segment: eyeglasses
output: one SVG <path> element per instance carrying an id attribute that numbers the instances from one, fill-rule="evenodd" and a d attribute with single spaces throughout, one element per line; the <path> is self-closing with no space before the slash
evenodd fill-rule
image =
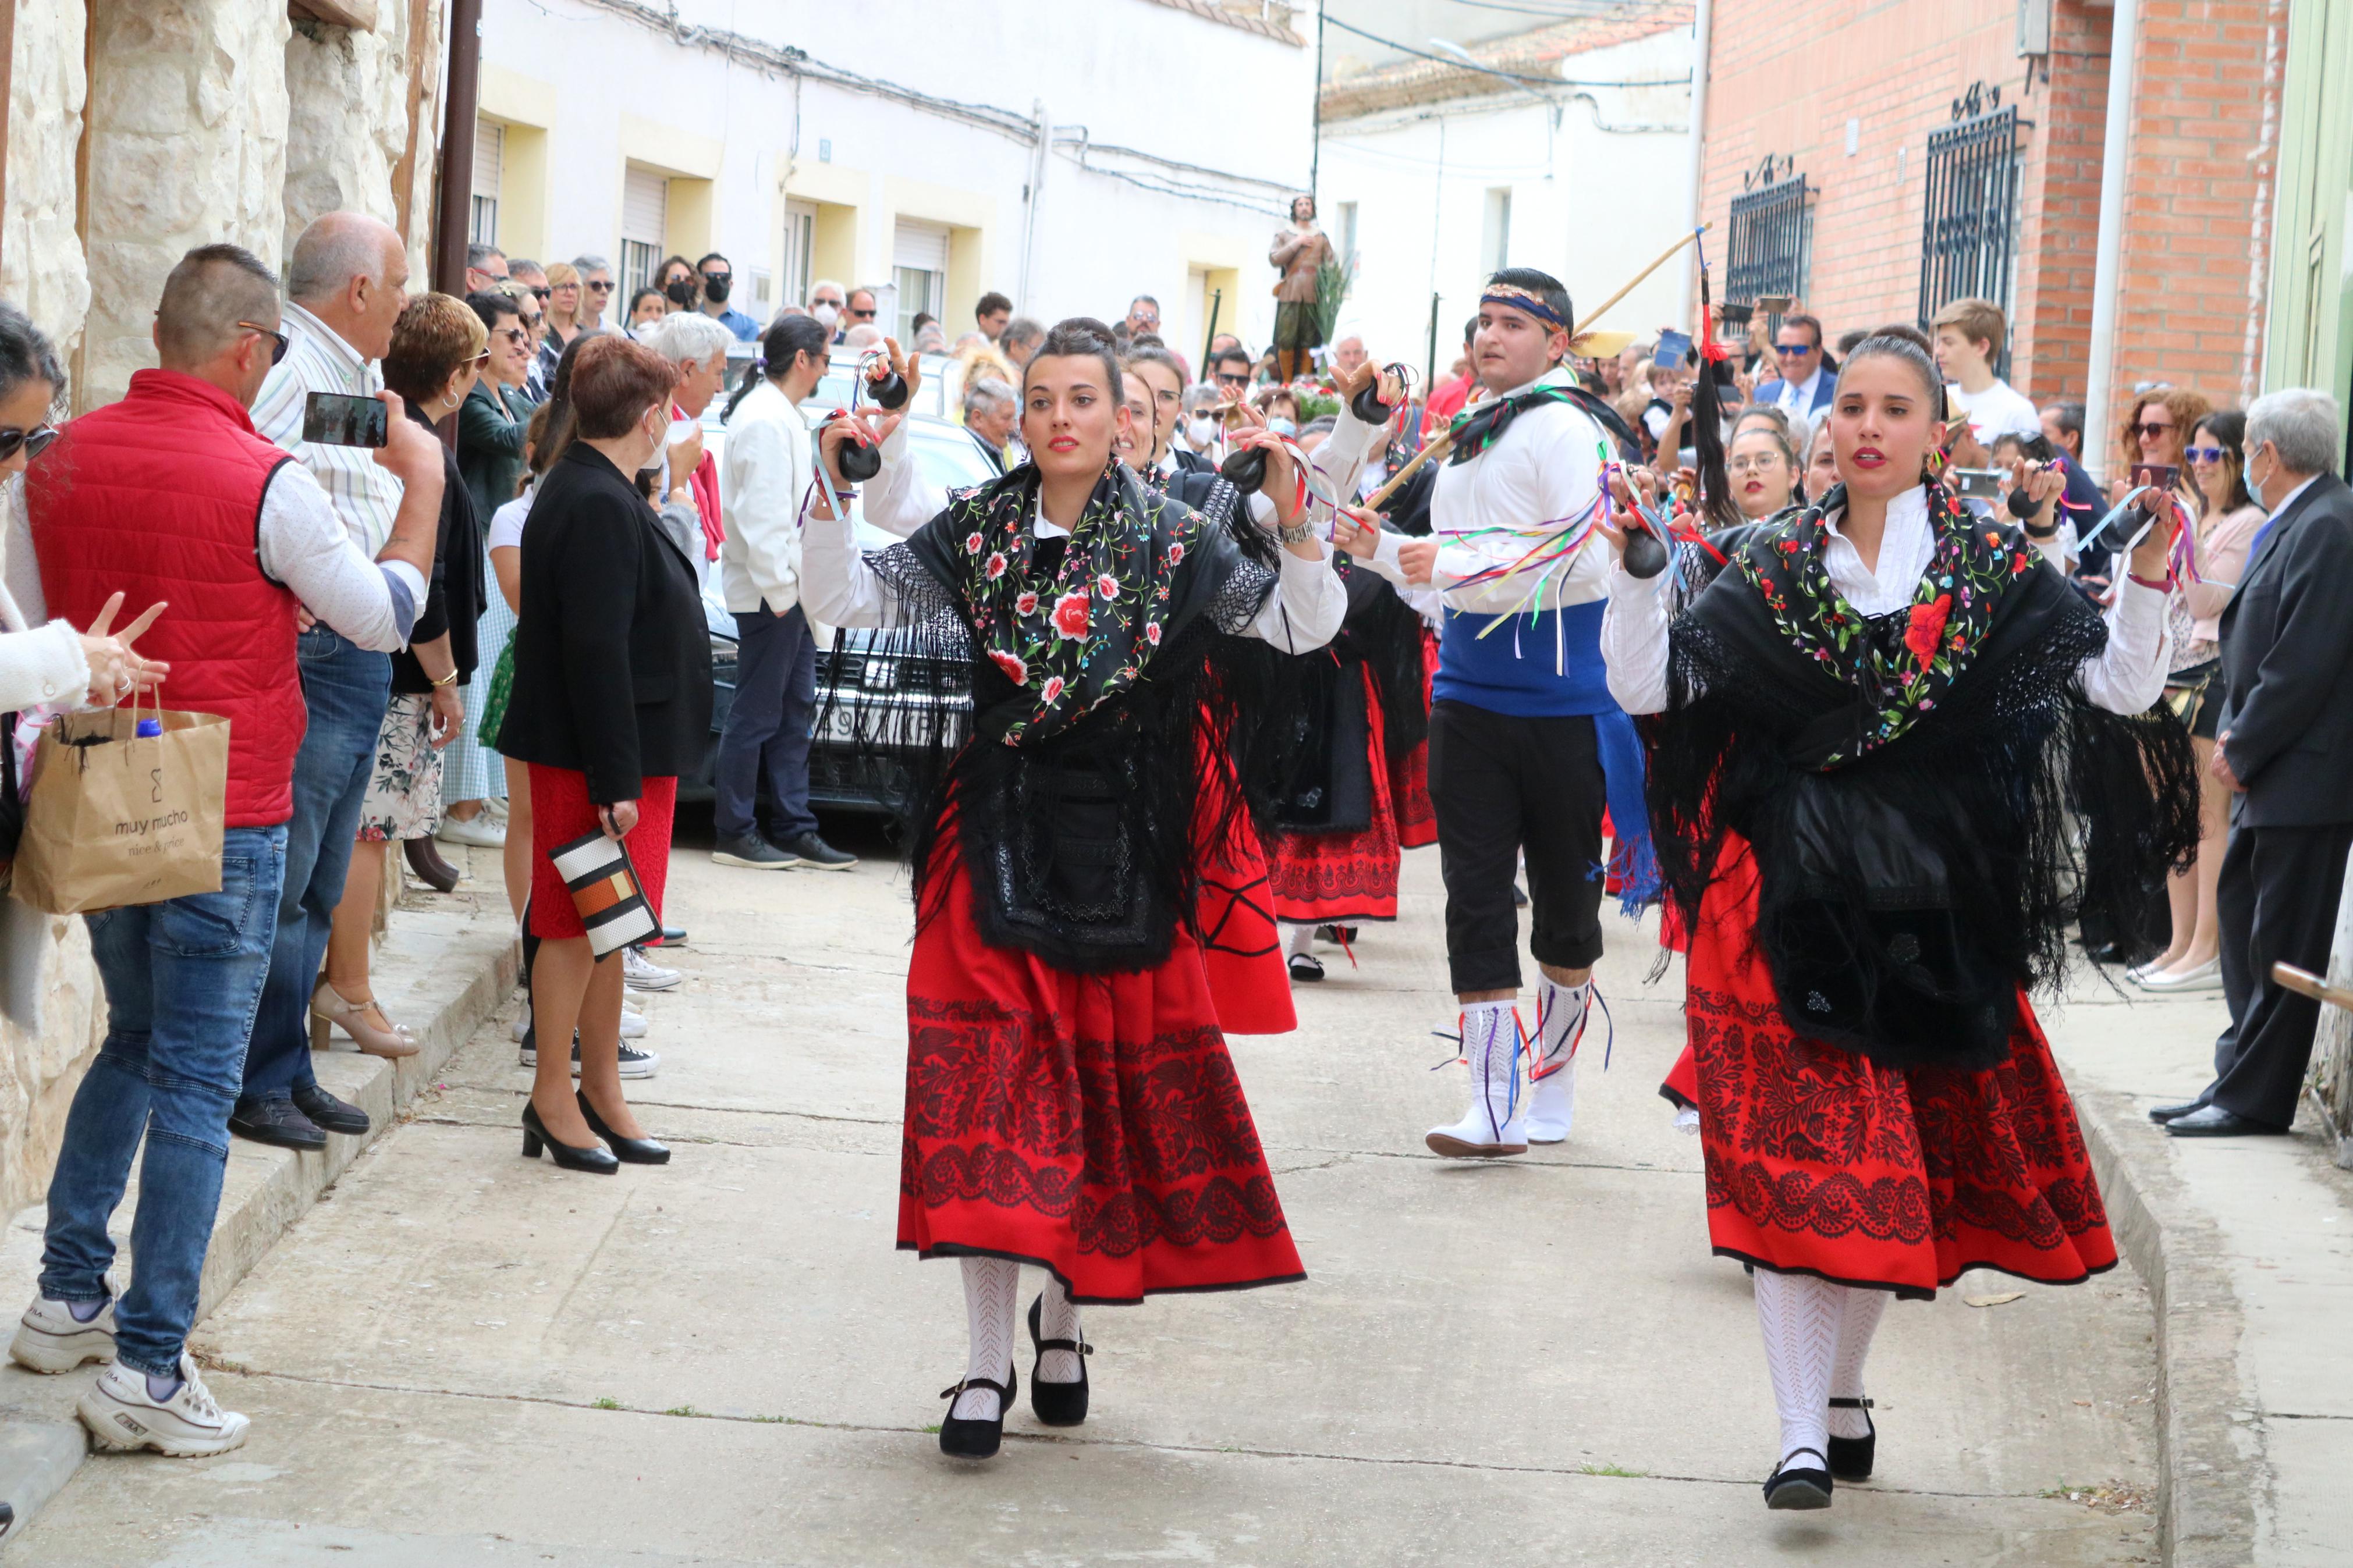
<path id="1" fill-rule="evenodd" d="M 871 320 L 877 313 L 875 308 L 871 307 L 863 309 L 850 308 L 845 313 L 852 318 L 861 320 Z"/>
<path id="2" fill-rule="evenodd" d="M 0 462 L 5 462 L 14 458 L 21 447 L 28 460 L 38 457 L 60 433 L 56 428 L 45 423 L 28 431 L 12 427 L 0 430 Z"/>
<path id="3" fill-rule="evenodd" d="M 274 366 L 282 361 L 291 343 L 289 335 L 281 330 L 264 326 L 251 321 L 240 321 L 235 323 L 238 327 L 275 340 L 271 354 L 271 363 Z"/>
<path id="4" fill-rule="evenodd" d="M 2172 423 L 2141 422 L 2133 426 L 2137 435 L 2144 439 L 2154 438 L 2173 431 L 2176 427 Z"/>
<path id="5" fill-rule="evenodd" d="M 1129 321 L 1134 325 L 1147 327 L 1155 327 L 1160 324 L 1157 314 L 1137 314 L 1130 316 Z"/>
<path id="6" fill-rule="evenodd" d="M 2222 461 L 2226 454 L 2226 449 L 2216 446 L 2204 447 L 2189 447 L 2184 449 L 2184 456 L 2190 463 L 2218 464 Z"/>
<path id="7" fill-rule="evenodd" d="M 529 293 L 543 303 L 551 298 L 553 290 L 549 286 L 531 286 L 528 289 Z"/>
<path id="8" fill-rule="evenodd" d="M 1819 352 L 1819 345 L 1786 345 L 1777 344 L 1774 349 L 1778 356 L 1785 358 L 1797 357 L 1814 353 Z"/>
<path id="9" fill-rule="evenodd" d="M 1762 457 L 1744 457 L 1728 459 L 1726 465 L 1728 473 L 1738 474 L 1770 472 L 1783 467 L 1783 459 L 1777 455 Z"/>
<path id="10" fill-rule="evenodd" d="M 501 330 L 492 335 L 501 338 L 517 346 L 528 346 L 532 336 L 526 329 L 520 327 Z"/>
<path id="11" fill-rule="evenodd" d="M 615 286 L 610 280 L 586 282 L 582 286 L 590 290 L 601 293 L 610 293 Z"/>
<path id="12" fill-rule="evenodd" d="M 725 269 L 704 271 L 702 275 L 705 279 L 725 281 L 732 281 L 732 272 Z"/>
<path id="13" fill-rule="evenodd" d="M 1249 379 L 1248 373 L 1217 373 L 1216 379 L 1219 384 L 1233 386 L 1241 386 L 1246 384 Z"/>

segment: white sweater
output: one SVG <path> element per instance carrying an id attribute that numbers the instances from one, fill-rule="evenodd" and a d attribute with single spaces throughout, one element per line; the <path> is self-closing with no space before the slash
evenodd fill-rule
<path id="1" fill-rule="evenodd" d="M 80 706 L 89 686 L 90 671 L 78 631 L 63 620 L 47 621 L 37 567 L 22 495 L 22 474 L 8 479 L 5 509 L 7 524 L 5 548 L 0 550 L 0 712 L 18 711 L 44 705 Z"/>

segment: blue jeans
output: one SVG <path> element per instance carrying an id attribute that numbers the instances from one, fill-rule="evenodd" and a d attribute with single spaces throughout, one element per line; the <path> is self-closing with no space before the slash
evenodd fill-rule
<path id="1" fill-rule="evenodd" d="M 755 833 L 758 785 L 765 773 L 775 807 L 773 835 L 779 843 L 816 830 L 818 823 L 809 807 L 810 724 L 815 707 L 815 647 L 806 616 L 797 605 L 779 617 L 764 605 L 756 611 L 735 615 L 739 636 L 737 683 L 718 749 L 714 771 L 714 826 L 723 837 Z"/>
<path id="2" fill-rule="evenodd" d="M 361 810 L 390 692 L 390 656 L 363 649 L 322 625 L 301 635 L 298 658 L 309 721 L 292 773 L 292 814 L 287 827 L 284 879 L 268 976 L 245 1065 L 242 1100 L 288 1100 L 295 1089 L 315 1083 L 309 1053 L 309 1008 L 327 946 L 333 911 L 343 894 Z"/>
<path id="3" fill-rule="evenodd" d="M 49 1192 L 40 1292 L 53 1300 L 101 1300 L 115 1249 L 106 1228 L 144 1140 L 141 1194 L 132 1232 L 132 1279 L 116 1308 L 118 1360 L 129 1367 L 160 1376 L 174 1375 L 194 1320 L 227 1152 L 227 1125 L 271 952 L 288 830 L 275 826 L 229 829 L 225 835 L 221 890 L 91 914 L 86 920 L 109 1007 L 109 1034 L 73 1100 Z"/>

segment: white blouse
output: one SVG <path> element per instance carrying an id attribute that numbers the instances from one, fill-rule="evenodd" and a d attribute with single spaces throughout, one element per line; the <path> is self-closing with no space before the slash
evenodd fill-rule
<path id="1" fill-rule="evenodd" d="M 2163 692 L 2170 651 L 2166 592 L 2134 584 L 2126 577 L 2105 616 L 2110 635 L 2104 651 L 2084 662 L 2080 673 L 2087 698 L 2103 710 L 2127 715 L 2146 711 Z M 1837 519 L 1828 520 L 1824 564 L 1833 587 L 1858 613 L 1869 617 L 1889 614 L 1908 605 L 1935 553 L 1935 533 L 1928 518 L 1926 489 L 1915 489 L 1890 500 L 1875 571 L 1865 566 L 1855 545 L 1840 531 Z M 1600 639 L 1610 694 L 1628 714 L 1655 713 L 1666 709 L 1669 624 L 1663 592 L 1670 574 L 1638 580 L 1613 563 Z"/>

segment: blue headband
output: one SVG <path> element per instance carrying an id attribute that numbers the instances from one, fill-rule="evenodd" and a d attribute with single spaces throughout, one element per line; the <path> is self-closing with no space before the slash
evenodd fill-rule
<path id="1" fill-rule="evenodd" d="M 1571 331 L 1571 323 L 1538 295 L 1514 285 L 1492 283 L 1482 292 L 1481 305 L 1502 305 L 1530 314 L 1561 331 Z"/>

